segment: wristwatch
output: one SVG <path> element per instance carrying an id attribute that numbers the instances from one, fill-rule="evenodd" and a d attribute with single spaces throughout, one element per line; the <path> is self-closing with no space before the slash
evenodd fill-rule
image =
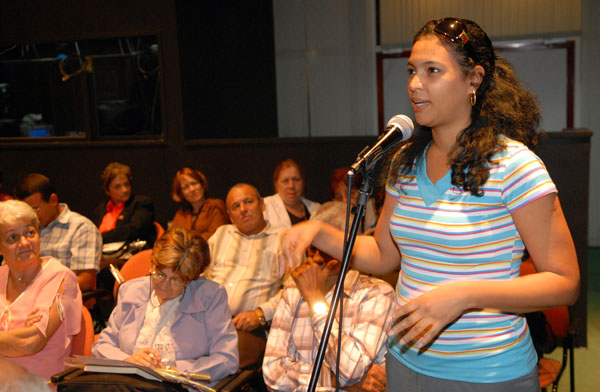
<path id="1" fill-rule="evenodd" d="M 255 309 L 256 314 L 258 315 L 259 323 L 261 327 L 266 327 L 266 320 L 264 316 L 264 314 L 261 309 Z"/>
<path id="2" fill-rule="evenodd" d="M 316 315 L 320 315 L 329 313 L 329 308 L 328 304 L 322 301 L 317 301 L 312 307 L 312 313 Z"/>

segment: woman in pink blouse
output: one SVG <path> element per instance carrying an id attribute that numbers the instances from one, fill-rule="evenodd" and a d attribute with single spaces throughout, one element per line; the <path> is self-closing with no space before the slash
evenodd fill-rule
<path id="1" fill-rule="evenodd" d="M 64 370 L 64 359 L 70 355 L 72 337 L 79 332 L 81 321 L 81 295 L 75 274 L 52 257 L 40 257 L 40 249 L 38 228 L 39 224 L 37 215 L 29 205 L 21 201 L 9 200 L 0 203 L 0 252 L 4 258 L 5 264 L 0 267 L 0 357 L 4 357 L 47 379 L 53 374 Z"/>

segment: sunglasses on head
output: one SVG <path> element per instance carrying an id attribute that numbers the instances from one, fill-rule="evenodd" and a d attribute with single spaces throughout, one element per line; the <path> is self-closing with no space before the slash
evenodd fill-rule
<path id="1" fill-rule="evenodd" d="M 473 49 L 470 43 L 470 38 L 467 33 L 465 24 L 459 20 L 452 18 L 444 18 L 446 19 L 437 20 L 434 29 L 435 33 L 444 37 L 452 42 L 457 44 L 463 48 L 471 59 L 475 60 Z"/>
<path id="2" fill-rule="evenodd" d="M 437 21 L 434 28 L 434 32 L 445 37 L 454 43 L 458 43 L 463 45 L 467 45 L 469 41 L 469 37 L 466 31 L 466 27 L 463 22 L 455 19 L 450 18 L 446 18 Z"/>

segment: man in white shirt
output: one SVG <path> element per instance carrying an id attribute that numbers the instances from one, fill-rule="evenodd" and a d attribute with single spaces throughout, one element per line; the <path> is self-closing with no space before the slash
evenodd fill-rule
<path id="1" fill-rule="evenodd" d="M 263 356 L 265 342 L 265 328 L 273 316 L 279 300 L 284 279 L 288 276 L 286 272 L 286 265 L 280 251 L 279 238 L 284 228 L 272 228 L 263 216 L 264 203 L 257 189 L 252 185 L 241 183 L 233 186 L 228 193 L 226 200 L 227 209 L 232 224 L 222 226 L 208 239 L 211 255 L 211 263 L 204 276 L 225 286 L 228 296 L 228 303 L 233 316 L 233 321 L 238 331 L 240 351 L 240 369 Z M 245 351 L 252 353 L 255 358 L 244 360 Z M 254 343 L 246 343 L 250 339 Z"/>

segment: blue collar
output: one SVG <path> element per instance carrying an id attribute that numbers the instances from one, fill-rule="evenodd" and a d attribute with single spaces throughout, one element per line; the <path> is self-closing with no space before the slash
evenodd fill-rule
<path id="1" fill-rule="evenodd" d="M 433 203 L 442 198 L 447 191 L 452 186 L 451 181 L 451 169 L 441 178 L 434 184 L 430 179 L 427 174 L 426 154 L 429 147 L 428 144 L 416 165 L 416 171 L 417 183 L 420 194 L 423 199 L 424 203 L 428 206 L 432 205 Z"/>

